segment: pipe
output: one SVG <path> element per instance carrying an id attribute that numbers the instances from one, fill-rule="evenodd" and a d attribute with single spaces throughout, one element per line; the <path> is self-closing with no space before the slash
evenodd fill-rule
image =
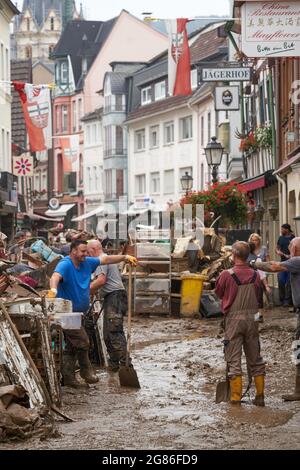
<path id="1" fill-rule="evenodd" d="M 281 200 L 281 209 L 282 207 L 281 214 L 281 219 L 280 224 L 286 223 L 287 219 L 287 183 L 286 179 L 279 177 L 281 176 L 276 175 L 276 177 L 278 181 L 281 185 L 282 189 Z"/>

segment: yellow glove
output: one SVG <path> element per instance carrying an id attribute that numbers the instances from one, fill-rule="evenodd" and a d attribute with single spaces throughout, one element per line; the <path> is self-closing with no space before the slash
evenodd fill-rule
<path id="1" fill-rule="evenodd" d="M 46 297 L 49 298 L 56 298 L 57 294 L 57 289 L 53 288 L 49 289 L 51 290 L 48 290 Z"/>
<path id="2" fill-rule="evenodd" d="M 125 258 L 125 262 L 133 266 L 137 266 L 138 262 L 138 261 L 135 257 L 128 255 L 126 255 Z"/>

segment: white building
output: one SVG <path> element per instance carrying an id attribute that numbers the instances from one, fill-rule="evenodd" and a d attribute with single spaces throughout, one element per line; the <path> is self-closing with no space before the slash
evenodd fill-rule
<path id="1" fill-rule="evenodd" d="M 0 111 L 0 171 L 11 172 L 11 100 L 11 88 L 9 83 L 4 83 L 10 81 L 10 24 L 13 16 L 19 13 L 18 9 L 14 5 L 10 0 L 1 0 L 0 7 Z"/>
<path id="2" fill-rule="evenodd" d="M 167 203 L 176 202 L 184 196 L 180 179 L 187 173 L 193 177 L 193 190 L 198 191 L 205 189 L 207 183 L 211 181 L 211 171 L 207 165 L 204 149 L 213 136 L 224 136 L 224 132 L 220 132 L 224 126 L 229 127 L 229 120 L 225 112 L 215 112 L 214 93 L 214 85 L 201 84 L 199 87 L 197 70 L 202 61 L 208 62 L 226 60 L 228 51 L 227 40 L 222 34 L 222 25 L 216 24 L 205 27 L 191 42 L 191 78 L 193 94 L 189 96 L 182 96 L 172 97 L 168 96 L 167 64 L 167 56 L 158 58 L 134 75 L 132 81 L 131 110 L 125 123 L 128 131 L 128 175 L 129 201 L 133 204 L 139 204 L 142 199 L 153 201 L 159 209 L 166 207 Z M 219 178 L 227 180 L 227 156 L 225 155 L 219 171 Z"/>

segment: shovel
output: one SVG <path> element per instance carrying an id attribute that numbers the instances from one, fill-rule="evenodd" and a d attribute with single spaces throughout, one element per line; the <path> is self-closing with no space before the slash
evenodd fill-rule
<path id="1" fill-rule="evenodd" d="M 228 367 L 227 365 L 226 372 L 226 379 L 225 381 L 221 381 L 217 383 L 216 392 L 216 404 L 218 404 L 222 402 L 228 402 L 230 399 L 230 384 L 228 376 Z"/>
<path id="2" fill-rule="evenodd" d="M 133 266 L 129 265 L 128 294 L 128 316 L 127 339 L 126 364 L 126 365 L 120 367 L 119 372 L 119 376 L 120 386 L 136 388 L 140 388 L 139 380 L 138 379 L 137 374 L 132 365 L 129 366 L 129 361 L 131 349 L 131 327 L 132 305 L 132 267 Z"/>

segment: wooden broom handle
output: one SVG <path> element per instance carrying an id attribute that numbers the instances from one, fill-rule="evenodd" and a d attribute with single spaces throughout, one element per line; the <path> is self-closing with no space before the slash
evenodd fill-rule
<path id="1" fill-rule="evenodd" d="M 129 360 L 131 349 L 131 327 L 132 307 L 132 267 L 129 263 L 129 268 L 128 289 L 128 317 L 127 338 L 127 346 L 126 363 L 126 367 L 130 366 L 129 365 Z"/>

